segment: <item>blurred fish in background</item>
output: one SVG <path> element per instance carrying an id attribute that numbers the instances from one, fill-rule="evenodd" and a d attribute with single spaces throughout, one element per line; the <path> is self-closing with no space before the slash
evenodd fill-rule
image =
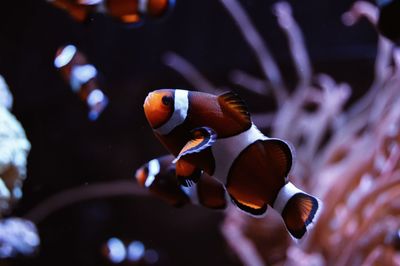
<path id="1" fill-rule="evenodd" d="M 77 93 L 82 100 L 87 104 L 89 109 L 88 118 L 91 120 L 96 120 L 108 104 L 108 98 L 99 87 L 97 79 L 98 72 L 94 66 L 88 63 L 86 57 L 80 52 L 77 49 L 74 45 L 70 44 L 66 46 L 60 47 L 57 51 L 56 56 L 54 61 L 54 65 L 60 72 L 65 81 L 69 83 L 73 91 Z"/>
<path id="2" fill-rule="evenodd" d="M 135 176 L 138 183 L 142 186 L 150 190 L 152 194 L 163 199 L 170 204 L 177 207 L 180 207 L 188 203 L 200 205 L 212 209 L 225 209 L 228 204 L 228 196 L 222 184 L 205 173 L 202 173 L 198 183 L 194 184 L 190 187 L 180 185 L 176 173 L 176 164 L 172 161 L 176 158 L 171 155 L 167 155 L 153 159 L 137 170 Z"/>
<path id="3" fill-rule="evenodd" d="M 94 13 L 101 13 L 111 17 L 124 25 L 139 26 L 146 21 L 155 21 L 164 19 L 172 10 L 175 4 L 175 0 L 48 0 L 51 4 L 64 10 L 70 14 L 70 16 L 79 22 L 88 22 L 90 19 L 90 15 Z"/>

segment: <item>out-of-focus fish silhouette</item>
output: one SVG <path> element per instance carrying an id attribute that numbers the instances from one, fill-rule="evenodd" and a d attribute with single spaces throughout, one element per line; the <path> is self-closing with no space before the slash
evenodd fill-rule
<path id="1" fill-rule="evenodd" d="M 89 108 L 89 112 L 88 116 L 90 120 L 96 120 L 107 105 L 108 103 L 108 98 L 99 87 L 97 80 L 97 70 L 93 65 L 89 64 L 85 56 L 80 52 L 79 52 L 75 46 L 70 44 L 66 46 L 61 47 L 57 50 L 54 65 L 60 72 L 65 81 L 69 83 L 73 91 L 77 93 L 82 100 L 86 102 Z"/>
<path id="2" fill-rule="evenodd" d="M 175 5 L 175 0 L 48 0 L 51 4 L 68 12 L 70 16 L 79 22 L 84 22 L 89 20 L 92 13 L 102 13 L 113 18 L 118 21 L 126 25 L 133 25 L 137 26 L 142 24 L 145 20 L 159 20 L 165 18 L 171 11 Z"/>
<path id="3" fill-rule="evenodd" d="M 285 141 L 274 138 L 269 138 L 262 134 L 252 122 L 245 103 L 235 94 L 230 92 L 217 96 L 210 94 L 183 90 L 167 89 L 161 89 L 150 93 L 145 100 L 144 107 L 145 115 L 155 134 L 160 141 L 176 158 L 176 173 L 181 184 L 187 186 L 201 179 L 201 172 L 204 171 L 226 186 L 227 191 L 236 205 L 242 210 L 254 216 L 262 216 L 270 205 L 281 214 L 289 232 L 294 238 L 301 239 L 318 215 L 321 205 L 319 200 L 294 186 L 287 178 L 292 165 L 293 155 L 292 149 Z"/>
<path id="4" fill-rule="evenodd" d="M 138 183 L 142 186 L 147 188 L 150 192 L 166 201 L 170 204 L 179 207 L 189 203 L 202 206 L 213 209 L 224 209 L 227 207 L 226 192 L 223 185 L 219 182 L 205 173 L 203 173 L 198 183 L 190 187 L 181 186 L 178 181 L 175 171 L 175 164 L 172 163 L 175 157 L 171 155 L 167 155 L 152 160 L 145 164 L 137 170 L 135 176 Z"/>

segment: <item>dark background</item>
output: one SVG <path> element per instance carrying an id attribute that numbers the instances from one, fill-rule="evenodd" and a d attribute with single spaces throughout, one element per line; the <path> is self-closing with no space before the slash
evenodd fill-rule
<path id="1" fill-rule="evenodd" d="M 137 28 L 126 28 L 109 18 L 97 14 L 88 24 L 75 23 L 64 11 L 55 8 L 44 1 L 0 1 L 0 72 L 6 80 L 14 96 L 13 112 L 22 124 L 32 145 L 28 161 L 28 177 L 23 186 L 24 197 L 14 211 L 14 215 L 23 215 L 49 196 L 69 188 L 101 181 L 132 180 L 134 172 L 141 164 L 165 152 L 153 135 L 144 117 L 142 103 L 148 92 L 160 87 L 191 88 L 190 84 L 177 73 L 163 64 L 161 58 L 166 51 L 175 51 L 190 61 L 207 77 L 218 86 L 230 85 L 227 78 L 232 69 L 241 69 L 262 78 L 262 74 L 254 56 L 241 36 L 234 22 L 218 0 L 178 0 L 173 12 L 163 23 L 149 23 Z M 159 251 L 161 265 L 230 265 L 238 263 L 228 249 L 218 229 L 223 218 L 221 213 L 191 206 L 175 209 L 156 199 L 137 196 L 85 201 L 57 211 L 38 225 L 42 241 L 42 248 L 38 258 L 17 263 L 29 265 L 109 265 L 100 255 L 100 244 L 110 237 L 115 236 L 128 241 L 139 239 L 146 245 Z M 353 99 L 358 97 L 368 88 L 373 76 L 373 61 L 376 51 L 376 34 L 365 20 L 350 29 L 342 25 L 340 15 L 351 6 L 352 1 L 324 0 L 291 1 L 295 17 L 302 28 L 315 71 L 331 74 L 337 81 L 348 81 L 353 88 Z M 96 122 L 87 120 L 87 107 L 70 89 L 53 66 L 54 54 L 58 47 L 69 43 L 75 44 L 100 71 L 103 91 L 109 96 L 110 104 Z M 271 5 L 277 1 L 243 0 L 241 2 L 265 40 L 282 69 L 287 83 L 293 86 L 295 77 L 286 42 L 271 12 Z M 264 104 L 268 99 L 238 89 L 248 103 L 251 111 L 260 111 L 272 108 Z"/>

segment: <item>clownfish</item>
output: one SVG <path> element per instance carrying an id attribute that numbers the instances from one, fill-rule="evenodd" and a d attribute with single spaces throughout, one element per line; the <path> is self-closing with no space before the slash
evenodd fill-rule
<path id="1" fill-rule="evenodd" d="M 288 143 L 280 139 L 265 137 L 252 122 L 249 112 L 244 102 L 234 93 L 230 92 L 217 96 L 211 94 L 177 89 L 161 89 L 149 93 L 144 102 L 144 109 L 145 115 L 156 136 L 175 158 L 177 179 L 185 186 L 192 184 L 186 180 L 196 182 L 200 180 L 202 171 L 215 178 L 224 185 L 233 202 L 243 211 L 254 216 L 264 215 L 269 205 L 280 213 L 289 232 L 296 239 L 301 239 L 317 217 L 321 206 L 320 200 L 299 189 L 289 181 L 288 175 L 293 163 L 293 152 Z"/>
<path id="2" fill-rule="evenodd" d="M 56 56 L 54 62 L 55 67 L 60 70 L 62 76 L 70 85 L 73 91 L 77 93 L 82 100 L 85 101 L 89 108 L 89 112 L 88 116 L 90 120 L 96 120 L 107 105 L 108 103 L 108 98 L 99 87 L 97 80 L 97 69 L 92 65 L 88 63 L 86 57 L 81 53 L 77 49 L 74 45 L 69 45 L 57 49 Z"/>
<path id="3" fill-rule="evenodd" d="M 79 22 L 83 22 L 87 21 L 90 15 L 90 14 L 95 13 L 98 8 L 98 6 L 104 1 L 102 0 L 46 0 L 50 3 L 56 7 L 62 9 L 68 13 L 73 19 Z"/>
<path id="4" fill-rule="evenodd" d="M 379 15 L 377 27 L 381 34 L 395 43 L 400 44 L 400 0 L 377 0 L 377 4 L 380 10 Z"/>
<path id="5" fill-rule="evenodd" d="M 120 22 L 130 25 L 139 25 L 147 19 L 154 20 L 164 19 L 172 10 L 175 4 L 175 0 L 47 0 L 54 5 L 67 11 L 71 16 L 73 18 L 79 22 L 86 22 L 92 13 L 102 13 L 115 19 Z"/>
<path id="6" fill-rule="evenodd" d="M 180 185 L 178 182 L 175 171 L 175 164 L 172 163 L 175 157 L 170 154 L 154 159 L 145 164 L 138 169 L 135 174 L 135 178 L 140 185 L 148 189 L 151 193 L 164 200 L 175 207 L 180 207 L 189 203 L 196 205 L 200 205 L 212 209 L 224 209 L 227 207 L 226 192 L 223 185 L 213 178 L 204 173 L 197 184 L 193 184 L 193 186 L 187 187 Z"/>
<path id="7" fill-rule="evenodd" d="M 105 0 L 104 5 L 103 12 L 117 20 L 123 23 L 139 23 L 145 21 L 146 19 L 155 20 L 163 19 L 170 13 L 173 8 L 175 4 L 175 0 Z"/>

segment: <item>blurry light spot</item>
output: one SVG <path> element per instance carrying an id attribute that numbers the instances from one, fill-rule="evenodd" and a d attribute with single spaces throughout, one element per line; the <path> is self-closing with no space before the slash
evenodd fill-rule
<path id="1" fill-rule="evenodd" d="M 87 102 L 89 106 L 93 106 L 103 101 L 105 97 L 103 93 L 103 92 L 98 89 L 95 89 L 88 95 Z"/>
<path id="2" fill-rule="evenodd" d="M 104 0 L 79 0 L 79 2 L 78 0 L 79 4 L 86 5 L 95 5 L 100 3 Z"/>
<path id="3" fill-rule="evenodd" d="M 96 120 L 108 104 L 108 98 L 101 91 L 96 89 L 97 90 L 95 90 L 91 92 L 86 100 L 90 108 L 90 111 L 88 115 L 89 119 L 92 121 Z"/>
<path id="4" fill-rule="evenodd" d="M 19 187 L 15 187 L 13 190 L 13 195 L 15 199 L 19 199 L 21 198 L 23 194 L 21 188 Z"/>
<path id="5" fill-rule="evenodd" d="M 145 14 L 147 11 L 148 0 L 139 0 L 138 5 L 138 11 L 143 14 Z"/>
<path id="6" fill-rule="evenodd" d="M 0 258 L 7 258 L 12 257 L 13 253 L 14 253 L 13 249 L 11 245 L 5 243 L 1 243 L 0 246 Z"/>
<path id="7" fill-rule="evenodd" d="M 388 136 L 392 137 L 396 137 L 398 135 L 399 129 L 399 128 L 397 123 L 391 123 L 389 124 L 388 133 L 387 131 Z"/>
<path id="8" fill-rule="evenodd" d="M 107 245 L 107 246 L 109 250 L 109 254 L 108 255 L 110 260 L 114 263 L 119 263 L 123 261 L 126 257 L 126 250 L 124 245 L 121 240 L 120 240 L 117 238 L 112 238 L 108 240 Z"/>
<path id="9" fill-rule="evenodd" d="M 361 178 L 359 187 L 361 192 L 365 193 L 372 187 L 373 183 L 373 176 L 371 174 L 365 173 Z"/>
<path id="10" fill-rule="evenodd" d="M 71 79 L 71 87 L 75 90 L 79 90 L 81 86 L 97 75 L 97 71 L 95 67 L 93 65 L 88 64 L 84 65 L 76 66 L 72 68 Z"/>
<path id="11" fill-rule="evenodd" d="M 11 109 L 13 102 L 13 97 L 4 78 L 0 75 L 0 104 L 7 108 L 9 110 Z"/>
<path id="12" fill-rule="evenodd" d="M 36 247 L 39 246 L 40 242 L 40 239 L 37 233 L 36 228 L 33 223 L 28 222 L 27 221 L 25 225 L 30 228 L 30 230 L 26 230 L 24 240 L 29 246 L 29 248 L 27 248 L 27 253 L 33 252 Z M 33 251 L 28 251 L 31 250 Z"/>
<path id="13" fill-rule="evenodd" d="M 146 178 L 145 187 L 147 187 L 151 186 L 151 185 L 154 181 L 155 180 L 155 176 L 153 175 L 149 175 L 147 179 Z"/>
<path id="14" fill-rule="evenodd" d="M 40 243 L 40 240 L 38 236 L 33 234 L 31 234 L 27 236 L 25 240 L 26 240 L 27 243 L 33 247 L 37 247 Z"/>
<path id="15" fill-rule="evenodd" d="M 376 170 L 382 171 L 384 167 L 386 162 L 386 158 L 382 154 L 378 154 L 375 158 L 374 162 L 374 166 Z"/>
<path id="16" fill-rule="evenodd" d="M 159 257 L 158 252 L 152 249 L 147 249 L 149 250 L 146 250 L 144 257 L 145 261 L 149 264 L 155 264 L 159 259 Z"/>
<path id="17" fill-rule="evenodd" d="M 54 63 L 55 67 L 60 68 L 68 64 L 71 60 L 75 54 L 77 50 L 75 46 L 73 45 L 67 45 L 62 51 L 55 59 Z"/>
<path id="18" fill-rule="evenodd" d="M 129 260 L 134 261 L 139 261 L 143 256 L 145 252 L 145 247 L 142 242 L 138 241 L 134 241 L 128 245 L 128 254 L 127 256 Z"/>
<path id="19" fill-rule="evenodd" d="M 10 198 L 10 193 L 8 189 L 2 179 L 0 177 L 0 198 L 8 198 L 6 199 Z"/>
<path id="20" fill-rule="evenodd" d="M 148 167 L 149 171 L 148 177 L 145 183 L 145 186 L 148 187 L 154 182 L 155 178 L 156 175 L 159 174 L 160 170 L 160 165 L 157 159 L 153 159 L 148 163 Z"/>

